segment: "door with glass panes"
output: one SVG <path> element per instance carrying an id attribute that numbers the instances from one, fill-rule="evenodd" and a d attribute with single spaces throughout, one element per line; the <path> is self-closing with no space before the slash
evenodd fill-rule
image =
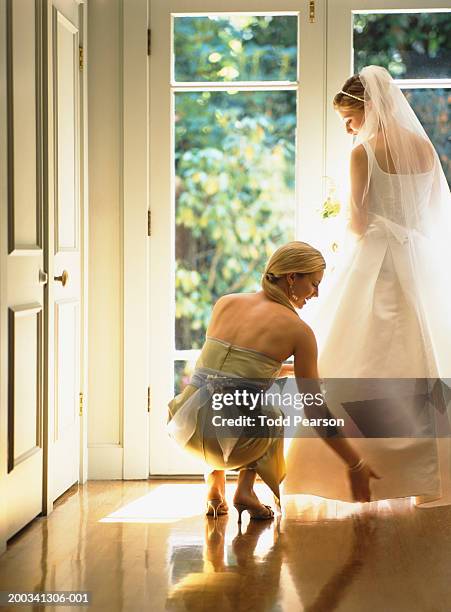
<path id="1" fill-rule="evenodd" d="M 227 13 L 219 2 L 178 0 L 169 2 L 151 0 L 152 47 L 151 66 L 151 200 L 153 232 L 151 250 L 151 376 L 152 394 L 150 468 L 152 474 L 177 474 L 200 473 L 203 467 L 168 440 L 165 430 L 167 400 L 186 384 L 201 346 L 212 305 L 223 292 L 255 290 L 260 271 L 269 251 L 293 237 L 303 238 L 320 247 L 330 260 L 340 248 L 341 227 L 347 216 L 333 216 L 346 206 L 349 155 L 352 144 L 330 102 L 347 77 L 370 63 L 385 66 L 400 85 L 439 153 L 446 175 L 451 180 L 451 153 L 448 135 L 449 97 L 451 82 L 449 48 L 451 24 L 447 0 L 436 0 L 427 10 L 419 0 L 336 0 L 327 3 L 327 37 L 325 2 L 286 2 L 282 5 L 269 2 L 227 2 Z"/>
<path id="2" fill-rule="evenodd" d="M 150 206 L 152 212 L 150 346 L 151 355 L 150 474 L 201 474 L 205 467 L 168 438 L 165 427 L 168 401 L 186 385 L 203 342 L 212 307 L 223 293 L 256 291 L 266 259 L 280 245 L 297 237 L 314 241 L 324 185 L 324 122 L 321 110 L 324 106 L 324 2 L 298 1 L 241 0 L 224 3 L 211 0 L 151 0 L 152 51 L 150 65 Z"/>

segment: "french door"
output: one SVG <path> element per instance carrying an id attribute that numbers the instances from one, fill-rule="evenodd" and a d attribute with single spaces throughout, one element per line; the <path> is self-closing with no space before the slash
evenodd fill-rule
<path id="1" fill-rule="evenodd" d="M 150 203 L 152 215 L 151 269 L 151 355 L 150 474 L 200 474 L 204 466 L 181 450 L 168 438 L 165 427 L 168 400 L 186 384 L 202 344 L 212 305 L 222 293 L 256 291 L 265 260 L 279 245 L 299 237 L 314 242 L 324 188 L 324 29 L 325 23 L 324 2 L 251 0 L 220 2 L 216 0 L 151 0 L 150 125 Z"/>
<path id="2" fill-rule="evenodd" d="M 203 467 L 169 441 L 165 429 L 167 400 L 187 382 L 202 343 L 211 307 L 221 293 L 254 290 L 258 285 L 258 272 L 270 249 L 294 237 L 308 240 L 333 257 L 342 221 L 331 219 L 347 197 L 349 153 L 352 145 L 332 107 L 331 100 L 350 75 L 371 63 L 385 66 L 398 81 L 438 151 L 449 180 L 451 167 L 447 127 L 450 75 L 445 42 L 449 34 L 449 11 L 446 0 L 435 0 L 428 9 L 419 0 L 335 0 L 331 2 L 230 2 L 171 0 L 151 0 L 152 53 L 151 58 L 151 193 L 152 225 L 151 252 L 151 369 L 152 407 L 150 423 L 150 474 L 179 474 L 200 473 Z M 271 230 L 271 221 L 279 231 Z"/>

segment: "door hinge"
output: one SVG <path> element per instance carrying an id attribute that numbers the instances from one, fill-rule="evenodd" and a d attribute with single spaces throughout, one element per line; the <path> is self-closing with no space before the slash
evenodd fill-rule
<path id="1" fill-rule="evenodd" d="M 83 394 L 81 391 L 79 394 L 79 416 L 83 416 Z"/>
<path id="2" fill-rule="evenodd" d="M 148 386 L 147 399 L 147 410 L 150 414 L 151 406 L 151 390 L 150 386 Z"/>
<path id="3" fill-rule="evenodd" d="M 150 238 L 151 235 L 151 212 L 152 211 L 148 210 L 147 225 L 147 233 Z"/>
<path id="4" fill-rule="evenodd" d="M 79 46 L 79 69 L 82 71 L 84 68 L 84 51 L 82 46 Z"/>
<path id="5" fill-rule="evenodd" d="M 147 31 L 147 55 L 150 56 L 151 54 L 151 31 L 150 27 Z"/>
<path id="6" fill-rule="evenodd" d="M 309 22 L 311 23 L 315 23 L 316 15 L 316 13 L 315 0 L 310 0 L 309 3 Z"/>

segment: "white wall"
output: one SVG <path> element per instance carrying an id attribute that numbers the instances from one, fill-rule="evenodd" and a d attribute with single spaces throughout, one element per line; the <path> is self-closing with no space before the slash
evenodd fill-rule
<path id="1" fill-rule="evenodd" d="M 89 258 L 89 374 L 88 381 L 89 415 L 88 420 L 89 478 L 144 478 L 148 476 L 147 405 L 147 237 L 146 233 L 147 199 L 147 135 L 148 131 L 147 100 L 147 0 L 88 0 L 88 41 L 89 51 L 88 74 L 89 152 Z"/>
<path id="2" fill-rule="evenodd" d="M 88 102 L 89 124 L 88 148 L 89 162 L 89 224 L 90 230 L 89 253 L 89 313 L 90 331 L 88 352 L 89 356 L 88 394 L 89 400 L 88 433 L 89 462 L 88 477 L 96 474 L 96 462 L 99 453 L 112 452 L 116 458 L 114 473 L 104 477 L 122 477 L 119 470 L 122 452 L 122 403 L 121 399 L 122 351 L 122 152 L 121 123 L 122 119 L 121 98 L 121 63 L 122 49 L 120 0 L 96 0 L 88 2 L 88 44 L 89 48 L 88 77 Z"/>

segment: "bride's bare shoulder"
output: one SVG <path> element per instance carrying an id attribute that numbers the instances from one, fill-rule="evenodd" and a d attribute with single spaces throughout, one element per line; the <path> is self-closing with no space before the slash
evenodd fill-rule
<path id="1" fill-rule="evenodd" d="M 362 168 L 366 169 L 368 161 L 367 153 L 363 144 L 359 144 L 351 150 L 351 168 L 357 169 Z"/>

